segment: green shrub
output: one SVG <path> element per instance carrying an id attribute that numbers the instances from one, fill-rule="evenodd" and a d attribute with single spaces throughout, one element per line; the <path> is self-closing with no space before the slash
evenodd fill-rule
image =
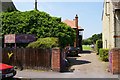
<path id="1" fill-rule="evenodd" d="M 57 47 L 59 46 L 58 39 L 58 38 L 51 37 L 48 37 L 44 38 L 40 38 L 35 42 L 31 42 L 33 43 L 28 44 L 27 48 L 44 48 L 42 49 L 46 48 L 50 48 Z"/>
<path id="2" fill-rule="evenodd" d="M 108 49 L 104 49 L 100 48 L 99 51 L 99 55 L 101 60 L 104 61 L 108 61 L 108 56 L 109 50 Z"/>
<path id="3" fill-rule="evenodd" d="M 62 22 L 61 23 L 61 18 L 57 17 L 54 17 L 49 14 L 45 12 L 34 10 L 30 10 L 32 11 L 27 11 L 23 12 L 19 11 L 8 12 L 4 12 L 0 13 L 0 17 L 2 21 L 1 21 L 2 23 L 0 27 L 1 31 L 2 36 L 6 34 L 34 34 L 36 35 L 36 39 L 40 38 L 51 37 L 57 37 L 59 39 L 60 45 L 61 46 L 64 48 L 66 45 L 74 42 L 76 35 L 76 31 L 66 24 Z M 3 42 L 4 44 L 4 39 Z M 21 44 L 20 45 L 21 47 Z"/>
<path id="4" fill-rule="evenodd" d="M 97 40 L 96 43 L 96 49 L 98 55 L 99 53 L 99 49 L 102 48 L 102 40 Z"/>

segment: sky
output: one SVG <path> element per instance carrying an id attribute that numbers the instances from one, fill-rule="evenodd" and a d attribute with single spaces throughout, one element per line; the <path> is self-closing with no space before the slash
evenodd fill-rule
<path id="1" fill-rule="evenodd" d="M 65 1 L 67 2 L 63 1 L 64 2 L 60 1 L 60 2 L 55 1 L 51 2 L 47 1 L 43 2 L 42 1 L 38 1 L 38 9 L 39 11 L 43 11 L 46 12 L 52 16 L 59 17 L 63 18 L 62 19 L 62 21 L 66 19 L 72 20 L 74 19 L 76 14 L 77 14 L 79 18 L 78 17 L 79 21 L 79 26 L 80 26 L 84 29 L 83 34 L 83 39 L 89 38 L 90 37 L 94 34 L 98 34 L 102 32 L 102 22 L 101 18 L 102 18 L 103 5 L 103 1 L 93 1 L 89 2 L 88 0 L 88 2 L 84 0 L 85 1 L 77 1 L 73 2 L 74 1 L 72 0 L 72 3 L 71 1 Z M 34 9 L 34 1 L 24 2 L 15 1 L 13 0 L 14 4 L 18 10 L 23 11 L 29 11 Z"/>

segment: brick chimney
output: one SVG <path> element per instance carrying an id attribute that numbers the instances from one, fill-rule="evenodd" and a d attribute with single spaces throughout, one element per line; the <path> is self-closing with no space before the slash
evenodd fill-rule
<path id="1" fill-rule="evenodd" d="M 76 13 L 75 20 L 75 26 L 78 30 L 78 15 Z"/>
<path id="2" fill-rule="evenodd" d="M 75 20 L 76 34 L 76 47 L 80 46 L 79 45 L 78 34 L 79 36 L 78 25 L 78 16 L 76 13 Z"/>

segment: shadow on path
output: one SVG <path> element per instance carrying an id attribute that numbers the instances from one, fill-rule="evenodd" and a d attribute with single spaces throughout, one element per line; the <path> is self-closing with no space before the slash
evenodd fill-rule
<path id="1" fill-rule="evenodd" d="M 88 50 L 85 50 L 80 53 L 81 54 L 91 54 L 92 51 Z"/>
<path id="2" fill-rule="evenodd" d="M 65 70 L 61 72 L 72 72 L 76 69 L 71 69 L 71 66 L 77 65 L 81 65 L 91 63 L 90 61 L 84 60 L 75 60 L 78 58 L 74 57 L 69 57 L 67 58 L 69 65 L 69 66 L 65 68 L 67 69 L 63 69 Z"/>
<path id="3" fill-rule="evenodd" d="M 76 69 L 71 69 L 70 70 L 71 66 L 77 65 L 81 65 L 91 63 L 90 61 L 84 60 L 77 60 L 78 57 L 82 57 L 80 55 L 79 56 L 73 57 L 67 57 L 68 64 L 70 64 L 66 67 L 67 68 L 62 71 L 63 72 L 72 72 Z M 89 54 L 93 51 L 85 50 L 80 53 L 81 54 Z"/>
<path id="4" fill-rule="evenodd" d="M 90 61 L 84 60 L 75 60 L 78 58 L 70 57 L 69 56 L 68 61 L 72 67 L 74 65 L 79 65 L 91 63 Z"/>

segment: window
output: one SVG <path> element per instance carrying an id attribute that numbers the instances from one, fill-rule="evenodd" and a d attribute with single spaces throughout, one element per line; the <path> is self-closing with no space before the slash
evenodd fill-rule
<path id="1" fill-rule="evenodd" d="M 81 31 L 79 31 L 79 35 L 83 35 L 83 32 Z"/>
<path id="2" fill-rule="evenodd" d="M 107 48 L 107 40 L 105 40 L 105 48 Z"/>
<path id="3" fill-rule="evenodd" d="M 105 13 L 106 15 L 110 15 L 110 2 L 108 1 L 106 1 L 105 6 Z"/>

